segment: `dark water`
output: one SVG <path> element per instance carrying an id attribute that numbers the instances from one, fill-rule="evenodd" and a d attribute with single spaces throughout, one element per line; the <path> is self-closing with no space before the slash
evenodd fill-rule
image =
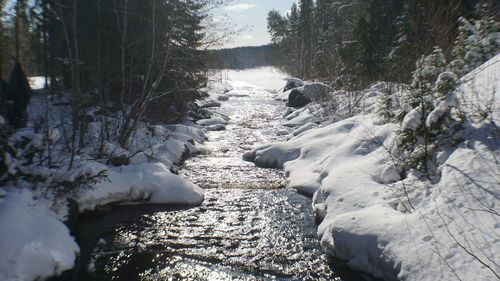
<path id="1" fill-rule="evenodd" d="M 292 190 L 283 189 L 285 177 L 283 171 L 257 168 L 251 163 L 242 161 L 242 154 L 258 145 L 286 139 L 277 133 L 281 128 L 281 117 L 285 109 L 283 103 L 274 101 L 271 91 L 246 86 L 239 91 L 250 95 L 246 97 L 232 97 L 217 111 L 232 118 L 225 131 L 208 133 L 209 140 L 205 145 L 211 152 L 189 159 L 180 174 L 206 189 L 206 198 L 203 204 L 197 207 L 161 206 L 118 206 L 104 212 L 87 214 L 79 220 L 76 235 L 82 250 L 81 257 L 76 268 L 64 276 L 63 280 L 351 280 L 362 280 L 358 274 L 336 265 L 322 253 L 316 234 L 317 230 L 311 207 L 311 199 Z"/>

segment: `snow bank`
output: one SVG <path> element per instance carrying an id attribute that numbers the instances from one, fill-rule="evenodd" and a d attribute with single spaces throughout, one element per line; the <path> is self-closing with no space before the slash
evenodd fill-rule
<path id="1" fill-rule="evenodd" d="M 54 275 L 59 275 L 65 270 L 72 268 L 79 250 L 78 246 L 64 224 L 56 219 L 56 215 L 49 210 L 50 202 L 41 199 L 35 202 L 33 192 L 26 190 L 10 192 L 5 198 L 0 199 L 0 280 L 34 280 L 39 278 L 44 279 Z"/>
<path id="2" fill-rule="evenodd" d="M 349 102 L 347 94 L 342 94 L 332 115 L 336 122 L 332 124 L 325 122 L 317 127 L 306 123 L 302 126 L 309 129 L 287 141 L 265 145 L 245 154 L 244 158 L 264 167 L 281 167 L 288 173 L 287 186 L 313 195 L 313 207 L 321 222 L 318 231 L 322 246 L 326 252 L 347 261 L 350 267 L 364 271 L 385 280 L 498 280 L 500 254 L 499 223 L 496 207 L 500 199 L 499 175 L 500 139 L 497 126 L 489 122 L 466 125 L 463 131 L 464 141 L 454 148 L 439 156 L 441 176 L 439 182 L 431 182 L 415 171 L 402 181 L 388 151 L 396 141 L 397 124 L 381 124 L 376 115 L 378 95 L 384 85 L 377 84 L 362 92 L 363 99 L 359 100 L 360 108 L 354 117 L 346 118 L 345 107 Z M 288 112 L 286 119 L 291 120 L 313 118 L 312 107 Z M 486 96 L 495 98 L 485 99 L 496 115 L 498 111 L 498 83 L 493 78 L 494 92 L 486 92 Z M 483 71 L 470 78 L 470 84 L 484 83 L 491 85 L 481 73 L 489 72 Z M 414 118 L 409 118 L 403 122 L 403 127 L 412 128 L 420 113 L 416 109 Z M 495 76 L 490 74 L 486 77 L 498 77 L 499 70 Z"/>
<path id="3" fill-rule="evenodd" d="M 105 147 L 105 153 L 112 156 L 128 156 L 133 155 L 128 166 L 112 167 L 94 162 L 94 170 L 106 170 L 107 178 L 91 188 L 82 192 L 75 198 L 81 211 L 92 210 L 99 206 L 115 203 L 126 204 L 126 203 L 181 204 L 194 205 L 199 204 L 203 201 L 204 193 L 202 189 L 196 185 L 173 173 L 175 172 L 189 154 L 198 153 L 199 148 L 206 138 L 205 130 L 200 126 L 189 121 L 183 124 L 167 125 L 148 125 L 144 124 L 138 129 L 131 142 L 131 147 L 129 151 L 120 148 L 108 142 Z M 134 155 L 135 151 L 141 152 Z"/>
<path id="4" fill-rule="evenodd" d="M 104 119 L 109 124 L 115 124 L 122 113 L 109 113 L 105 116 L 97 114 L 98 107 L 88 112 L 89 120 L 87 133 L 85 137 L 86 146 L 74 159 L 71 172 L 66 169 L 71 158 L 58 139 L 72 124 L 67 101 L 62 98 L 52 102 L 52 97 L 44 95 L 34 95 L 29 106 L 30 119 L 31 125 L 43 118 L 47 108 L 49 125 L 52 129 L 49 134 L 53 141 L 51 157 L 54 163 L 61 163 L 61 168 L 33 167 L 23 167 L 25 172 L 32 175 L 36 173 L 48 178 L 45 182 L 39 182 L 37 187 L 31 182 L 21 180 L 0 188 L 0 280 L 42 280 L 72 268 L 79 249 L 66 226 L 61 222 L 67 214 L 66 200 L 70 197 L 76 201 L 80 212 L 109 204 L 136 204 L 140 203 L 193 205 L 202 203 L 204 196 L 204 190 L 174 173 L 189 154 L 199 153 L 206 138 L 205 129 L 191 122 L 172 125 L 156 125 L 146 122 L 139 122 L 126 150 L 119 146 L 115 136 L 111 136 L 110 140 L 102 143 L 102 152 L 97 154 L 101 146 L 99 139 Z M 55 185 L 48 187 L 50 183 L 63 182 L 74 182 L 82 176 L 99 178 L 103 173 L 108 176 L 97 183 L 91 180 L 84 188 L 59 195 L 51 194 L 68 187 Z M 33 192 L 26 191 L 18 192 L 20 186 L 39 190 L 36 194 L 43 192 L 44 196 L 33 199 Z M 33 142 L 42 141 L 34 134 Z M 24 130 L 25 135 L 31 130 Z M 17 168 L 17 164 L 10 167 Z"/>
<path id="5" fill-rule="evenodd" d="M 391 124 L 381 126 L 375 125 L 376 118 L 372 115 L 364 115 L 344 120 L 322 128 L 313 128 L 286 142 L 263 146 L 246 155 L 246 160 L 253 160 L 257 165 L 283 167 L 288 174 L 287 186 L 313 195 L 314 209 L 319 217 L 323 219 L 318 231 L 323 247 L 327 252 L 349 262 L 349 266 L 372 274 L 385 280 L 450 280 L 455 278 L 453 271 L 464 280 L 494 280 L 494 275 L 455 243 L 448 229 L 473 252 L 494 267 L 493 261 L 499 259 L 500 247 L 495 234 L 500 227 L 497 217 L 492 211 L 500 196 L 500 188 L 491 176 L 500 174 L 499 166 L 490 166 L 499 155 L 498 151 L 491 157 L 491 147 L 500 147 L 500 141 L 487 145 L 478 140 L 475 149 L 467 149 L 464 144 L 450 156 L 443 167 L 441 181 L 436 184 L 421 181 L 416 175 L 402 182 L 396 182 L 399 178 L 396 170 L 392 165 L 386 149 L 394 141 L 396 126 Z M 407 195 L 411 200 L 414 210 L 408 202 Z"/>
<path id="6" fill-rule="evenodd" d="M 92 210 L 96 207 L 112 203 L 134 202 L 141 201 L 145 203 L 180 204 L 196 205 L 202 202 L 204 197 L 204 191 L 196 185 L 175 174 L 171 173 L 163 163 L 146 163 L 145 164 L 133 165 L 111 168 L 108 172 L 108 180 L 102 182 L 93 188 L 82 193 L 77 200 L 81 211 Z"/>

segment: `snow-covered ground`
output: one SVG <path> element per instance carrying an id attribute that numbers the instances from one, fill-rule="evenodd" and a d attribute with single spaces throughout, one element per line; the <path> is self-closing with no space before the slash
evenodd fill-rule
<path id="1" fill-rule="evenodd" d="M 313 206 L 321 222 L 318 233 L 325 251 L 346 261 L 350 266 L 386 280 L 498 280 L 500 269 L 500 223 L 498 206 L 500 197 L 500 135 L 498 126 L 487 122 L 467 124 L 461 133 L 465 139 L 454 148 L 437 155 L 441 177 L 437 183 L 424 180 L 418 172 L 413 172 L 402 181 L 394 164 L 393 154 L 389 153 L 394 145 L 398 124 L 382 124 L 377 116 L 378 96 L 387 84 L 379 83 L 362 92 L 360 110 L 353 117 L 342 119 L 338 113 L 346 110 L 341 103 L 333 110 L 334 120 L 326 118 L 318 106 L 313 104 L 288 113 L 285 125 L 297 129 L 289 141 L 264 145 L 246 154 L 244 158 L 264 167 L 282 167 L 288 174 L 288 186 L 313 195 Z M 500 54 L 479 69 L 465 77 L 468 81 L 462 89 L 461 106 L 470 108 L 479 104 L 473 100 L 486 101 L 494 116 L 498 116 L 500 101 L 499 96 Z"/>
<path id="2" fill-rule="evenodd" d="M 55 274 L 61 274 L 64 270 L 74 267 L 75 256 L 79 253 L 79 248 L 66 226 L 59 220 L 54 212 L 50 210 L 51 203 L 46 200 L 34 200 L 35 193 L 25 189 L 11 192 L 5 197 L 0 199 L 0 280 L 31 280 L 44 279 Z"/>

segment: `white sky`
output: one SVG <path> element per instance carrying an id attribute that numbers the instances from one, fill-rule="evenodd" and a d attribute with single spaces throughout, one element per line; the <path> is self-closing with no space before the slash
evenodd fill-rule
<path id="1" fill-rule="evenodd" d="M 290 8 L 295 1 L 293 0 L 235 0 L 219 11 L 218 16 L 228 16 L 232 25 L 237 29 L 247 27 L 241 34 L 235 36 L 231 42 L 222 46 L 225 48 L 244 46 L 256 46 L 270 43 L 270 37 L 267 31 L 267 15 L 270 10 L 275 9 L 285 14 Z"/>

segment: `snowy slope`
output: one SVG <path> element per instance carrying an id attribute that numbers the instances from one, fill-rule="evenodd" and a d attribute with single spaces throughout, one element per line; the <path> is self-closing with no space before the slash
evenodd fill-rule
<path id="1" fill-rule="evenodd" d="M 313 206 L 318 216 L 322 219 L 318 233 L 325 251 L 346 261 L 350 266 L 387 280 L 496 280 L 500 271 L 500 224 L 498 206 L 500 195 L 500 135 L 498 127 L 486 122 L 467 125 L 462 133 L 466 138 L 453 150 L 439 156 L 441 177 L 439 182 L 429 182 L 415 171 L 406 179 L 401 181 L 391 159 L 390 149 L 393 145 L 398 126 L 394 124 L 380 125 L 373 106 L 369 105 L 362 110 L 359 115 L 329 125 L 325 123 L 316 128 L 312 128 L 284 143 L 276 143 L 263 146 L 245 155 L 245 159 L 266 167 L 283 167 L 288 174 L 288 186 L 314 195 Z M 476 96 L 484 95 L 498 97 L 498 81 L 490 77 L 499 77 L 498 56 L 477 71 L 469 75 L 467 80 L 473 85 L 493 85 L 494 93 L 473 91 Z M 498 114 L 499 99 L 493 99 L 492 109 Z M 462 101 L 472 92 L 462 89 Z M 374 98 L 374 91 L 366 91 L 369 97 Z"/>

